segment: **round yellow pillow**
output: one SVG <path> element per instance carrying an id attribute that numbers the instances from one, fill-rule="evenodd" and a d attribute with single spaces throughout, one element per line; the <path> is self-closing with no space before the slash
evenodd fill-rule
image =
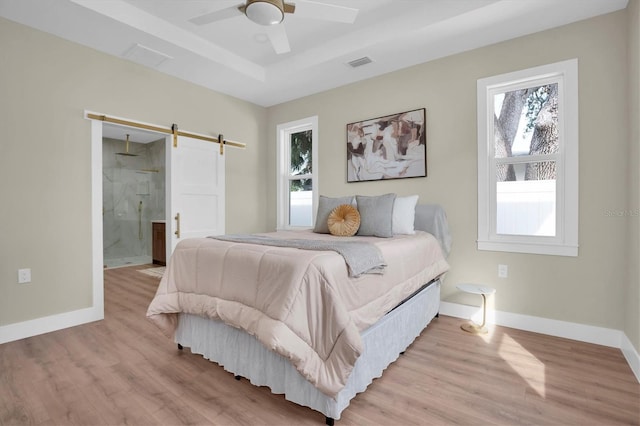
<path id="1" fill-rule="evenodd" d="M 330 233 L 336 236 L 351 236 L 355 235 L 360 225 L 360 214 L 356 208 L 349 204 L 342 204 L 332 210 L 328 218 L 327 223 Z"/>

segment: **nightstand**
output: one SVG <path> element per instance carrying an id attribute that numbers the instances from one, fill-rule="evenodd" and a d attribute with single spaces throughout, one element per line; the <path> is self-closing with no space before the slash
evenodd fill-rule
<path id="1" fill-rule="evenodd" d="M 488 332 L 486 325 L 486 297 L 495 293 L 496 289 L 485 285 L 466 283 L 456 285 L 458 289 L 466 293 L 479 294 L 482 296 L 482 310 L 483 308 L 482 324 L 479 325 L 470 320 L 470 321 L 461 325 L 461 329 L 472 334 L 484 334 Z"/>

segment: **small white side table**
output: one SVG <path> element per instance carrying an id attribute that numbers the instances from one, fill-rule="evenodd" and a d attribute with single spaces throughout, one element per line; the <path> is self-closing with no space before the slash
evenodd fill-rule
<path id="1" fill-rule="evenodd" d="M 461 329 L 472 334 L 486 334 L 488 331 L 486 327 L 486 297 L 495 293 L 496 289 L 488 286 L 468 283 L 462 283 L 457 285 L 458 289 L 466 293 L 479 294 L 482 296 L 482 307 L 483 309 L 482 324 L 478 325 L 472 321 L 470 321 L 461 325 Z"/>

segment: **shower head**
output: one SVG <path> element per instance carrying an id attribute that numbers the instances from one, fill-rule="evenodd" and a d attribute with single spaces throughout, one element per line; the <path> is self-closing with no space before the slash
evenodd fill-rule
<path id="1" fill-rule="evenodd" d="M 116 153 L 116 155 L 127 156 L 137 156 L 137 154 L 129 153 L 129 134 L 126 134 L 126 147 L 125 152 L 120 152 Z"/>

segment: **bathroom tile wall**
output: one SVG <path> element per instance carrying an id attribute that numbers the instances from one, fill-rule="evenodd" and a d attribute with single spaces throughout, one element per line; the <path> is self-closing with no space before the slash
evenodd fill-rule
<path id="1" fill-rule="evenodd" d="M 165 219 L 165 138 L 146 144 L 129 142 L 129 152 L 137 156 L 115 155 L 125 151 L 125 141 L 105 138 L 103 142 L 103 243 L 105 264 L 108 265 L 110 260 L 136 258 L 138 263 L 149 263 L 151 258 L 151 221 Z"/>

